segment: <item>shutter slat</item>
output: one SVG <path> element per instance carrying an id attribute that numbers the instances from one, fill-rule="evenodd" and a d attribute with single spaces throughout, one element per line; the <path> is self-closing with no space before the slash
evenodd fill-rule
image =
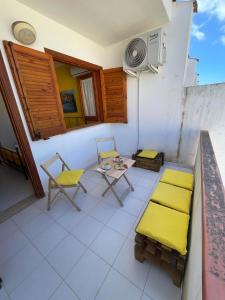
<path id="1" fill-rule="evenodd" d="M 19 94 L 21 102 L 32 139 L 35 140 L 39 138 L 45 138 L 62 133 L 65 131 L 64 119 L 61 101 L 57 83 L 53 61 L 51 55 L 25 47 L 9 42 L 5 42 L 4 44 Z"/>
<path id="2" fill-rule="evenodd" d="M 126 76 L 122 68 L 112 68 L 114 69 L 109 69 L 101 71 L 102 93 L 103 104 L 104 112 L 104 121 L 112 123 L 127 123 L 127 93 L 126 80 Z"/>

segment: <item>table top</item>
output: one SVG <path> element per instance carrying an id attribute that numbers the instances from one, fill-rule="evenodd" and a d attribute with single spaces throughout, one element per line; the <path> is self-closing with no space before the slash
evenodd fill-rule
<path id="1" fill-rule="evenodd" d="M 113 158 L 105 159 L 102 163 L 98 164 L 91 168 L 91 170 L 92 170 L 105 175 L 113 178 L 118 179 L 125 173 L 126 173 L 129 168 L 135 163 L 135 160 L 129 159 L 130 158 L 121 157 L 123 160 L 123 164 L 124 164 L 128 167 L 123 170 L 118 170 L 114 167 L 119 163 L 113 161 L 115 160 Z M 109 170 L 103 170 L 101 167 L 101 166 L 106 163 L 108 163 L 113 167 Z"/>

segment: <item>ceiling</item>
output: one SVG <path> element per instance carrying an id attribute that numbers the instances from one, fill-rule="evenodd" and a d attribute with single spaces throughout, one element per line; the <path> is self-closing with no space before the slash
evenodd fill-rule
<path id="1" fill-rule="evenodd" d="M 152 28 L 158 27 L 168 22 L 169 20 L 167 9 L 164 4 L 166 0 L 62 0 L 17 0 L 26 5 L 57 22 L 62 24 L 103 46 L 107 46 L 148 30 Z"/>

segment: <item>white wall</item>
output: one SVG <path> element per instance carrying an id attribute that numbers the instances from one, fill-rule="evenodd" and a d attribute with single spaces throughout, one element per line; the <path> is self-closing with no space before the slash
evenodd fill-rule
<path id="1" fill-rule="evenodd" d="M 183 3 L 173 3 L 171 13 L 172 22 L 165 27 L 167 34 L 166 38 L 168 55 L 166 65 L 162 67 L 159 75 L 151 74 L 142 74 L 140 81 L 140 129 L 141 133 L 140 140 L 140 146 L 164 150 L 169 160 L 175 160 L 178 144 L 181 119 L 184 73 L 189 43 L 192 9 L 192 1 Z M 112 134 L 116 136 L 120 152 L 129 155 L 136 151 L 137 137 L 137 79 L 128 77 L 128 124 L 103 124 L 99 126 L 73 131 L 51 138 L 46 141 L 33 142 L 31 140 L 9 67 L 2 43 L 0 47 L 2 51 L 22 118 L 37 165 L 47 159 L 58 150 L 72 167 L 87 167 L 96 160 L 94 138 L 98 136 L 107 136 Z M 58 51 L 107 67 L 122 66 L 122 57 L 123 43 L 104 48 L 31 9 L 13 0 L 0 0 L 0 39 L 15 41 L 11 33 L 10 26 L 15 20 L 24 20 L 33 24 L 37 31 L 38 37 L 32 48 L 43 51 L 44 47 Z M 45 185 L 45 175 L 39 170 L 42 181 Z"/>
<path id="2" fill-rule="evenodd" d="M 17 142 L 11 123 L 11 122 L 4 103 L 1 92 L 0 93 L 0 143 L 2 146 L 14 149 L 14 145 L 18 143 Z"/>
<path id="3" fill-rule="evenodd" d="M 71 30 L 59 24 L 14 0 L 0 0 L 0 40 L 8 40 L 15 41 L 11 33 L 10 28 L 11 24 L 17 20 L 25 20 L 33 25 L 36 29 L 38 35 L 37 40 L 32 46 L 32 48 L 43 51 L 44 47 L 68 54 L 76 57 L 96 64 L 103 65 L 104 59 L 104 48 L 85 38 Z M 69 132 L 63 135 L 53 137 L 46 141 L 41 141 L 35 142 L 31 141 L 29 133 L 11 74 L 8 63 L 2 43 L 0 43 L 0 47 L 1 51 L 4 55 L 5 62 L 17 102 L 27 134 L 37 167 L 45 160 L 51 157 L 57 150 L 62 155 L 71 167 L 87 167 L 96 160 L 96 151 L 94 142 L 94 138 L 99 136 L 107 136 L 111 135 L 110 125 L 106 124 Z M 39 167 L 39 173 L 42 181 L 46 188 L 46 178 L 42 171 Z"/>
<path id="4" fill-rule="evenodd" d="M 185 104 L 185 111 L 183 124 L 183 128 L 181 136 L 181 144 L 179 162 L 191 165 L 193 166 L 197 150 L 200 132 L 200 130 L 207 130 L 209 131 L 213 146 L 216 154 L 221 175 L 222 175 L 224 184 L 225 184 L 225 151 L 224 153 L 225 145 L 225 85 L 224 83 L 221 84 L 215 84 L 202 86 L 188 87 L 186 91 L 187 93 Z"/>
<path id="5" fill-rule="evenodd" d="M 176 161 L 183 107 L 182 99 L 183 97 L 183 86 L 186 62 L 188 57 L 189 43 L 192 15 L 192 1 L 180 3 L 173 3 L 171 23 L 165 26 L 166 35 L 167 61 L 165 65 L 161 67 L 159 74 L 145 73 L 141 74 L 140 81 L 140 148 L 153 148 L 159 150 L 166 151 L 166 160 Z M 119 145 L 120 151 L 125 154 L 130 155 L 136 151 L 137 139 L 137 98 L 138 90 L 137 79 L 128 77 L 128 125 L 112 125 L 112 129 Z M 107 60 L 104 66 L 121 66 L 122 62 L 123 42 L 107 48 Z"/>

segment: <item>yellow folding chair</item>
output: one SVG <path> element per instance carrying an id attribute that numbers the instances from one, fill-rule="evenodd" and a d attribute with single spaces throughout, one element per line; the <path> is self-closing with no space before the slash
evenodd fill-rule
<path id="1" fill-rule="evenodd" d="M 114 136 L 113 137 L 101 138 L 97 138 L 95 139 L 96 143 L 97 151 L 98 162 L 101 163 L 104 159 L 117 157 L 117 156 L 121 155 L 117 152 L 116 142 Z M 113 147 L 111 148 L 114 148 L 108 151 L 101 151 L 101 144 L 104 143 L 108 143 L 106 142 L 111 142 Z"/>
<path id="2" fill-rule="evenodd" d="M 73 205 L 79 211 L 81 210 L 79 206 L 74 202 L 74 200 L 78 192 L 80 187 L 81 187 L 84 192 L 87 193 L 87 192 L 83 185 L 81 184 L 80 179 L 84 172 L 84 170 L 83 169 L 71 170 L 66 163 L 58 153 L 56 153 L 53 157 L 46 162 L 41 165 L 41 167 L 48 176 L 49 177 L 48 188 L 48 205 L 47 209 L 50 210 L 51 206 L 52 203 L 59 193 L 62 193 Z M 61 163 L 62 170 L 60 174 L 56 177 L 53 176 L 49 171 L 49 167 L 55 163 L 56 161 L 60 161 Z M 76 186 L 76 190 L 73 196 L 71 198 L 69 195 L 65 190 L 67 188 L 71 188 Z M 58 192 L 53 196 L 55 197 L 51 198 L 51 193 L 53 189 L 58 189 Z"/>

